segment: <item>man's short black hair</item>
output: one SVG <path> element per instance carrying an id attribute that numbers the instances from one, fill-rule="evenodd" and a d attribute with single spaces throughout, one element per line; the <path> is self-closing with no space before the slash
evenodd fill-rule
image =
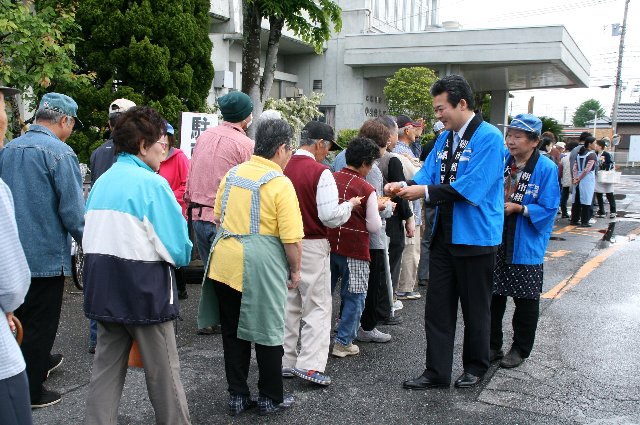
<path id="1" fill-rule="evenodd" d="M 579 138 L 579 142 L 584 142 L 587 137 L 592 136 L 591 132 L 587 131 L 583 131 L 580 135 Z"/>
<path id="2" fill-rule="evenodd" d="M 455 107 L 459 104 L 460 100 L 464 99 L 466 102 L 469 110 L 474 110 L 474 101 L 473 92 L 467 81 L 461 75 L 448 75 L 436 81 L 431 88 L 430 93 L 434 97 L 446 92 L 448 93 L 448 103 Z"/>
<path id="3" fill-rule="evenodd" d="M 376 145 L 374 141 L 365 137 L 355 137 L 348 145 L 345 153 L 345 157 L 347 165 L 357 168 L 361 167 L 363 165 L 371 165 L 374 161 L 380 157 L 380 148 Z"/>

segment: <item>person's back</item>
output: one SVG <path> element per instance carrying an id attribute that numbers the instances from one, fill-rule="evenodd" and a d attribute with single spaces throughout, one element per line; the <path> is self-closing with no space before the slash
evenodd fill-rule
<path id="1" fill-rule="evenodd" d="M 106 141 L 92 153 L 90 157 L 89 168 L 91 172 L 91 185 L 93 186 L 98 178 L 108 170 L 116 161 L 115 151 L 112 138 Z"/>
<path id="2" fill-rule="evenodd" d="M 26 134 L 13 140 L 5 147 L 0 155 L 0 176 L 11 189 L 17 213 L 16 218 L 21 240 L 33 276 L 52 276 L 60 274 L 61 270 L 70 274 L 71 269 L 70 254 L 70 246 L 67 238 L 69 233 L 77 240 L 81 240 L 84 220 L 84 200 L 82 194 L 82 184 L 78 159 L 70 147 L 57 138 L 51 131 L 42 126 L 34 124 Z"/>

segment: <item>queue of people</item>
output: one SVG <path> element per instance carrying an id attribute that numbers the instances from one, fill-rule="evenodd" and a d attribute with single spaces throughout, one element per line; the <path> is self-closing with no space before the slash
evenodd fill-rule
<path id="1" fill-rule="evenodd" d="M 393 336 L 378 329 L 380 325 L 400 325 L 402 303 L 421 298 L 416 285 L 427 286 L 425 306 L 426 351 L 424 372 L 401 383 L 409 391 L 450 386 L 458 306 L 460 302 L 464 321 L 463 373 L 453 381 L 456 388 L 472 388 L 481 382 L 491 363 L 500 360 L 500 367 L 518 367 L 532 352 L 538 320 L 544 256 L 559 206 L 566 218 L 568 193 L 576 186 L 572 218 L 588 226 L 594 191 L 600 195 L 600 214 L 605 193 L 614 216 L 613 188 L 595 185 L 595 168 L 613 166 L 602 145 L 587 135 L 572 161 L 562 145 L 541 134 L 542 122 L 532 114 L 519 114 L 506 127 L 506 137 L 474 111 L 474 97 L 468 82 L 458 75 L 441 77 L 431 89 L 436 116 L 435 139 L 417 149 L 415 142 L 424 132 L 424 122 L 405 116 L 382 116 L 364 122 L 357 135 L 336 158 L 333 171 L 325 165 L 328 154 L 339 149 L 333 127 L 313 120 L 303 128 L 298 144 L 288 123 L 272 113 L 256 119 L 255 141 L 245 134 L 253 120 L 253 105 L 246 93 L 232 92 L 217 99 L 224 122 L 200 135 L 190 161 L 175 145 L 174 128 L 154 109 L 119 98 L 109 106 L 111 138 L 92 155 L 93 185 L 85 206 L 77 157 L 64 142 L 80 123 L 74 99 L 54 92 L 43 96 L 30 130 L 7 145 L 0 155 L 0 206 L 5 212 L 0 260 L 0 300 L 3 311 L 0 338 L 9 349 L 0 352 L 0 389 L 11 386 L 19 396 L 5 409 L 6 399 L 0 399 L 3 414 L 10 411 L 21 425 L 31 423 L 30 409 L 59 403 L 61 395 L 42 386 L 47 374 L 63 360 L 51 352 L 60 315 L 64 279 L 70 272 L 68 234 L 82 243 L 85 254 L 84 312 L 91 319 L 90 348 L 95 351 L 86 411 L 86 424 L 115 423 L 130 351 L 135 341 L 141 355 L 150 398 L 159 424 L 188 424 L 191 420 L 181 376 L 173 322 L 179 315 L 179 300 L 188 297 L 181 271 L 192 259 L 187 222 L 192 223 L 205 274 L 198 309 L 198 334 L 221 333 L 231 416 L 253 409 L 265 416 L 292 407 L 295 397 L 285 393 L 283 379 L 296 377 L 322 387 L 330 385 L 329 354 L 339 359 L 360 354 L 358 343 L 389 343 Z M 514 299 L 513 342 L 504 355 L 502 323 L 508 296 Z M 248 379 L 252 347 L 255 351 L 259 373 L 257 398 L 250 394 Z M 13 313 L 24 323 L 25 338 L 19 350 L 10 334 Z M 29 222 L 51 222 L 46 234 L 33 234 Z M 340 311 L 332 312 L 332 295 L 339 285 Z M 13 90 L 0 86 L 0 101 Z M 0 107 L 0 136 L 6 119 Z M 337 318 L 332 345 L 332 318 Z M 39 196 L 31 196 L 37 184 Z"/>

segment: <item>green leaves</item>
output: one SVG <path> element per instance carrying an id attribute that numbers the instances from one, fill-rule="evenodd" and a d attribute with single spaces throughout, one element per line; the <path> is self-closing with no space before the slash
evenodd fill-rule
<path id="1" fill-rule="evenodd" d="M 396 72 L 393 77 L 387 79 L 387 84 L 384 89 L 384 93 L 390 115 L 396 115 L 404 114 L 414 119 L 422 118 L 429 122 L 433 121 L 435 116 L 432 104 L 432 97 L 430 93 L 430 88 L 437 79 L 436 75 L 432 70 L 422 67 L 413 67 L 409 68 L 403 68 Z"/>
<path id="2" fill-rule="evenodd" d="M 303 96 L 299 98 L 290 100 L 269 98 L 265 103 L 265 109 L 274 109 L 280 112 L 283 119 L 289 123 L 293 127 L 294 138 L 296 139 L 304 125 L 308 122 L 323 115 L 318 108 L 320 104 L 323 94 L 313 92 L 309 97 Z"/>
<path id="3" fill-rule="evenodd" d="M 602 117 L 606 114 L 599 101 L 595 99 L 588 99 L 581 104 L 576 110 L 573 117 L 573 125 L 577 127 L 584 127 L 586 122 L 595 118 L 594 110 L 596 112 L 598 117 Z"/>

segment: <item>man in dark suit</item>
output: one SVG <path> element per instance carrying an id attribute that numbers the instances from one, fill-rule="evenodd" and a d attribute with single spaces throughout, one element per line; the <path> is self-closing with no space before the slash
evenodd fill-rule
<path id="1" fill-rule="evenodd" d="M 462 306 L 464 322 L 463 374 L 454 382 L 457 388 L 473 387 L 481 381 L 489 366 L 490 303 L 495 254 L 501 239 L 504 216 L 503 183 L 503 158 L 504 146 L 502 134 L 498 129 L 475 115 L 473 109 L 473 96 L 470 86 L 461 76 L 451 75 L 438 80 L 431 89 L 436 117 L 444 124 L 446 131 L 439 136 L 434 148 L 413 181 L 387 184 L 385 190 L 410 200 L 422 198 L 437 208 L 430 249 L 430 277 L 425 306 L 425 327 L 427 343 L 426 367 L 421 376 L 403 382 L 404 389 L 423 389 L 450 385 L 458 300 Z"/>

